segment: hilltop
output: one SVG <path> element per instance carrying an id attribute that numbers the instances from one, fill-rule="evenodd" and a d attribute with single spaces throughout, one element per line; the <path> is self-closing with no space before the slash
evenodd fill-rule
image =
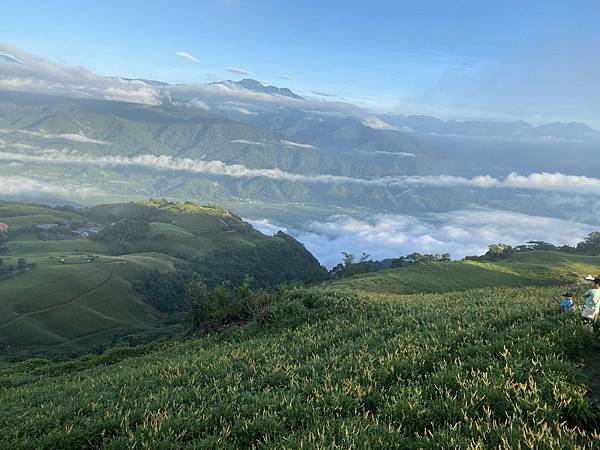
<path id="1" fill-rule="evenodd" d="M 532 251 L 530 252 L 516 253 L 507 258 L 495 262 L 467 261 L 441 262 L 429 264 L 418 264 L 359 275 L 331 282 L 328 286 L 334 289 L 339 289 L 372 293 L 401 294 L 428 293 L 437 293 L 491 287 L 550 286 L 557 286 L 577 283 L 577 274 L 600 274 L 600 256 L 575 255 L 551 251 Z"/>
<path id="2" fill-rule="evenodd" d="M 0 257 L 4 267 L 15 267 L 6 277 L 0 277 L 0 333 L 1 353 L 21 358 L 29 354 L 75 354 L 105 347 L 125 336 L 141 333 L 149 339 L 168 330 L 160 329 L 172 315 L 188 311 L 184 292 L 186 280 L 198 272 L 211 286 L 227 280 L 235 284 L 250 276 L 258 288 L 289 281 L 312 282 L 323 277 L 323 270 L 315 258 L 298 242 L 283 233 L 270 237 L 261 234 L 237 216 L 221 208 L 163 201 L 101 205 L 88 209 L 60 208 L 0 201 L 0 221 L 10 227 L 0 242 Z M 19 260 L 23 270 L 16 270 Z"/>

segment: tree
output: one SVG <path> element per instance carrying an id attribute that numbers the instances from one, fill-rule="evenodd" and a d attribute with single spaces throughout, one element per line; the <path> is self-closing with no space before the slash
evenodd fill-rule
<path id="1" fill-rule="evenodd" d="M 187 292 L 191 307 L 192 327 L 193 332 L 200 333 L 211 330 L 220 326 L 235 323 L 241 323 L 253 320 L 260 325 L 269 321 L 272 314 L 272 306 L 275 296 L 272 292 L 264 290 L 253 291 L 252 286 L 252 279 L 248 276 L 240 286 L 233 288 L 230 283 L 224 282 L 211 290 L 201 278 L 197 276 L 188 284 Z"/>
<path id="2" fill-rule="evenodd" d="M 486 258 L 491 260 L 495 260 L 502 259 L 507 257 L 513 253 L 513 247 L 507 244 L 499 243 L 497 244 L 491 244 L 488 248 L 488 250 L 484 256 Z"/>
<path id="3" fill-rule="evenodd" d="M 439 254 L 423 254 L 415 252 L 408 255 L 399 257 L 399 258 L 392 260 L 391 265 L 393 267 L 401 267 L 406 265 L 419 264 L 428 264 L 438 262 L 451 262 L 451 256 L 449 253 Z"/>
<path id="4" fill-rule="evenodd" d="M 373 262 L 369 260 L 370 255 L 363 252 L 357 263 L 353 254 L 346 252 L 342 252 L 343 257 L 342 262 L 335 266 L 330 272 L 330 276 L 335 279 L 344 278 L 358 274 L 367 273 L 373 271 Z"/>
<path id="5" fill-rule="evenodd" d="M 17 262 L 17 270 L 22 271 L 27 269 L 28 265 L 27 260 L 24 258 L 19 258 Z"/>
<path id="6" fill-rule="evenodd" d="M 107 241 L 123 241 L 130 242 L 141 241 L 147 239 L 151 231 L 150 225 L 143 221 L 128 219 L 123 219 L 112 224 L 105 228 L 96 235 L 96 239 Z"/>
<path id="7" fill-rule="evenodd" d="M 444 253 L 440 255 L 439 256 L 438 261 L 441 262 L 451 262 L 451 255 L 448 253 Z"/>
<path id="8" fill-rule="evenodd" d="M 342 252 L 343 258 L 342 262 L 343 266 L 347 268 L 351 267 L 354 263 L 354 256 L 352 253 Z"/>
<path id="9" fill-rule="evenodd" d="M 600 255 L 600 232 L 592 232 L 585 238 L 583 242 L 578 243 L 576 247 L 576 252 L 578 253 L 590 255 Z"/>

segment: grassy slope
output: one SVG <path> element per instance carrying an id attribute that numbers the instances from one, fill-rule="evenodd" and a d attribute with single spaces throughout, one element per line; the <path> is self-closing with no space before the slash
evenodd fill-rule
<path id="1" fill-rule="evenodd" d="M 115 335 L 151 326 L 157 320 L 157 313 L 141 301 L 132 287 L 143 270 L 158 270 L 164 272 L 172 266 L 173 257 L 159 253 L 128 255 L 120 257 L 101 256 L 99 260 L 89 264 L 81 264 L 81 256 L 89 253 L 102 255 L 108 251 L 104 244 L 86 239 L 78 239 L 63 241 L 42 241 L 29 229 L 41 223 L 63 223 L 69 220 L 88 221 L 76 213 L 60 211 L 40 206 L 3 202 L 0 205 L 0 221 L 9 224 L 12 238 L 6 245 L 9 253 L 2 255 L 5 264 L 15 264 L 18 258 L 23 257 L 36 264 L 35 268 L 0 282 L 0 343 L 17 350 L 41 349 L 67 345 L 73 352 L 93 348 L 97 342 L 105 342 Z M 63 258 L 68 264 L 59 263 Z"/>
<path id="2" fill-rule="evenodd" d="M 599 438 L 600 418 L 586 397 L 587 389 L 573 362 L 579 361 L 589 338 L 575 316 L 561 315 L 552 299 L 560 294 L 562 287 L 480 288 L 466 292 L 406 295 L 386 293 L 381 286 L 375 294 L 334 294 L 330 289 L 305 291 L 277 304 L 275 322 L 262 330 L 252 324 L 223 334 L 169 344 L 148 350 L 114 350 L 103 356 L 55 365 L 34 361 L 0 372 L 0 414 L 7 418 L 0 425 L 0 447 L 39 448 L 73 447 L 240 448 L 263 445 L 273 448 L 515 448 L 526 445 L 535 448 L 593 448 Z M 546 278 L 540 266 L 562 274 L 564 261 L 560 255 L 544 254 L 502 264 L 502 273 L 520 271 L 536 262 L 538 276 Z M 459 265 L 455 276 L 468 275 L 461 284 L 456 279 L 449 288 L 473 288 L 472 272 Z M 497 274 L 500 268 L 484 269 Z M 499 275 L 499 285 L 507 282 Z"/>
<path id="3" fill-rule="evenodd" d="M 505 261 L 493 263 L 471 262 L 456 262 L 409 266 L 356 276 L 331 283 L 330 287 L 336 289 L 346 289 L 357 291 L 404 294 L 419 292 L 444 292 L 496 286 L 514 287 L 532 285 L 551 285 L 573 283 L 576 279 L 572 273 L 585 274 L 589 273 L 596 274 L 600 273 L 600 257 L 581 256 L 550 252 L 530 252 L 516 255 Z"/>
<path id="4" fill-rule="evenodd" d="M 81 447 L 126 448 L 246 448 L 264 445 L 271 448 L 482 448 L 516 448 L 528 441 L 534 448 L 591 448 L 600 436 L 593 429 L 597 420 L 585 395 L 586 389 L 570 359 L 579 357 L 586 338 L 581 326 L 558 313 L 548 298 L 559 293 L 557 288 L 527 288 L 523 289 L 482 289 L 466 297 L 462 294 L 436 294 L 370 299 L 342 295 L 306 293 L 280 306 L 276 323 L 262 330 L 251 325 L 220 335 L 170 344 L 145 354 L 114 351 L 102 357 L 54 365 L 31 362 L 0 372 L 0 412 L 5 419 L 0 425 L 0 445 L 9 448 L 66 448 Z"/>
<path id="5" fill-rule="evenodd" d="M 181 258 L 194 261 L 196 270 L 233 279 L 237 276 L 242 279 L 251 269 L 260 270 L 260 264 L 253 268 L 248 261 L 263 261 L 267 258 L 282 259 L 282 254 L 289 254 L 289 243 L 281 237 L 266 237 L 230 213 L 221 209 L 190 204 L 160 208 L 138 203 L 130 203 L 96 206 L 82 215 L 39 206 L 0 202 L 0 221 L 10 225 L 10 240 L 0 246 L 6 246 L 9 252 L 1 255 L 5 264 L 16 264 L 18 258 L 25 258 L 36 267 L 0 282 L 0 345 L 10 346 L 12 352 L 41 350 L 52 352 L 55 345 L 66 349 L 71 344 L 74 350 L 88 350 L 119 335 L 155 326 L 160 313 L 141 301 L 133 286 L 144 271 L 156 270 L 165 273 L 182 263 Z M 130 217 L 151 222 L 151 237 L 131 249 L 131 254 L 115 257 L 111 256 L 110 244 L 89 239 L 42 241 L 36 233 L 35 226 L 41 223 L 64 223 L 69 221 L 106 223 Z M 303 258 L 289 264 L 288 276 L 301 270 Z M 90 254 L 101 256 L 91 264 L 81 264 L 81 256 Z"/>

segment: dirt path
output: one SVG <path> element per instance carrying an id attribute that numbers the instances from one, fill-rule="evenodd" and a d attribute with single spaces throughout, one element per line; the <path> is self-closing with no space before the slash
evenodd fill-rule
<path id="1" fill-rule="evenodd" d="M 70 299 L 65 302 L 58 304 L 45 308 L 30 312 L 21 314 L 13 319 L 1 325 L 0 324 L 0 329 L 5 328 L 21 320 L 26 317 L 42 313 L 56 310 L 71 305 L 80 299 L 84 297 L 94 293 L 101 289 L 109 283 L 113 276 L 117 266 L 121 263 L 116 261 L 108 277 L 102 282 L 98 285 Z"/>

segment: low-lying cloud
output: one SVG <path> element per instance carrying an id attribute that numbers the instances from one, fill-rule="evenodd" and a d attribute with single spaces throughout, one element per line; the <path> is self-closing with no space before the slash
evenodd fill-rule
<path id="1" fill-rule="evenodd" d="M 0 175 L 0 196 L 45 195 L 49 195 L 63 197 L 70 197 L 74 196 L 85 197 L 91 195 L 100 194 L 97 190 L 89 186 L 58 185 L 58 184 L 49 183 L 31 178 L 19 176 L 6 176 Z"/>
<path id="2" fill-rule="evenodd" d="M 296 148 L 305 149 L 316 149 L 316 147 L 312 145 L 308 144 L 300 143 L 287 140 L 282 140 L 279 142 L 287 146 Z"/>
<path id="3" fill-rule="evenodd" d="M 376 154 L 388 155 L 397 157 L 406 158 L 414 158 L 418 155 L 414 154 L 416 153 L 404 152 L 379 151 L 375 150 L 375 151 L 354 150 L 351 152 L 355 153 L 358 153 L 371 155 Z"/>
<path id="4" fill-rule="evenodd" d="M 55 140 L 66 140 L 79 143 L 88 143 L 100 145 L 104 145 L 108 142 L 101 140 L 93 139 L 81 133 L 48 133 L 43 131 L 17 130 L 0 129 L 0 133 L 4 134 L 15 133 L 46 139 Z M 32 149 L 35 147 L 25 144 L 16 143 L 11 146 Z"/>
<path id="5" fill-rule="evenodd" d="M 217 108 L 221 110 L 236 112 L 243 115 L 249 116 L 253 115 L 257 115 L 258 113 L 249 109 L 245 107 L 232 105 L 222 104 L 221 105 L 217 105 Z"/>
<path id="6" fill-rule="evenodd" d="M 468 255 L 484 254 L 489 244 L 501 242 L 513 245 L 523 244 L 530 240 L 541 240 L 560 245 L 565 244 L 574 245 L 595 229 L 592 225 L 572 222 L 560 219 L 536 216 L 497 210 L 462 210 L 449 213 L 419 217 L 403 215 L 378 214 L 368 218 L 337 215 L 321 222 L 311 222 L 303 229 L 289 229 L 262 219 L 249 221 L 264 234 L 274 234 L 280 229 L 294 236 L 326 266 L 331 267 L 340 262 L 343 251 L 359 255 L 363 252 L 370 254 L 372 259 L 392 258 L 416 252 L 427 253 L 450 253 L 456 260 Z"/>
<path id="7" fill-rule="evenodd" d="M 231 140 L 230 143 L 239 144 L 249 145 L 260 146 L 264 146 L 264 143 L 255 141 L 241 139 L 237 139 L 235 140 Z"/>
<path id="8" fill-rule="evenodd" d="M 376 178 L 362 178 L 325 174 L 298 174 L 276 169 L 249 168 L 240 164 L 227 164 L 218 160 L 207 161 L 187 158 L 178 158 L 167 155 L 156 155 L 144 154 L 130 157 L 118 156 L 95 156 L 50 149 L 46 149 L 42 152 L 28 153 L 0 152 L 0 160 L 42 163 L 111 166 L 135 166 L 158 170 L 170 170 L 240 178 L 251 178 L 262 177 L 283 181 L 317 184 L 354 184 L 375 187 L 390 187 L 394 186 L 405 187 L 423 186 L 446 187 L 468 187 L 485 189 L 496 188 L 520 189 L 600 196 L 600 179 L 556 173 L 535 173 L 525 176 L 513 172 L 503 179 L 484 175 L 471 178 L 445 175 L 413 176 L 392 176 Z"/>

